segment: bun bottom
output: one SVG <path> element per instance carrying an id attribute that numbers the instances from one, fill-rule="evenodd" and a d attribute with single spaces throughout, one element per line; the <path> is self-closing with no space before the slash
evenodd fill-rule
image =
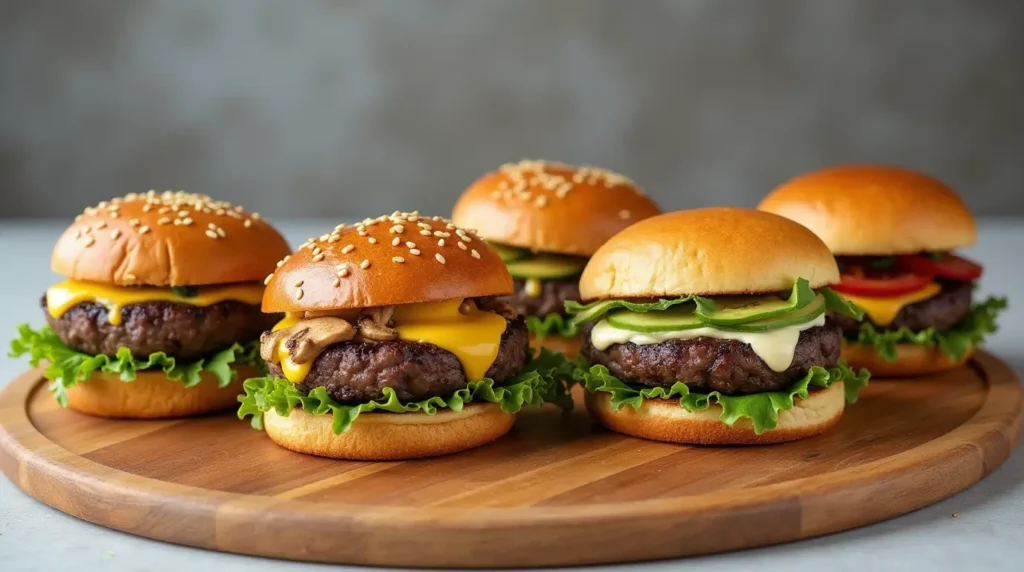
<path id="1" fill-rule="evenodd" d="M 755 434 L 752 421 L 746 417 L 729 426 L 720 420 L 722 409 L 716 404 L 701 412 L 691 412 L 679 406 L 677 399 L 645 399 L 639 410 L 628 406 L 615 411 L 611 405 L 611 395 L 606 392 L 586 393 L 586 404 L 590 414 L 609 430 L 652 440 L 685 444 L 712 445 L 728 445 L 732 444 L 753 445 L 779 443 L 797 440 L 820 434 L 834 426 L 840 419 L 845 407 L 844 383 L 838 382 L 828 388 L 812 390 L 807 399 L 796 399 L 793 409 L 780 411 L 778 426 L 759 435 Z"/>
<path id="2" fill-rule="evenodd" d="M 562 353 L 571 359 L 576 357 L 581 344 L 581 336 L 570 337 L 566 337 L 558 335 L 550 335 L 546 336 L 542 339 L 538 339 L 532 332 L 530 335 L 530 347 L 533 348 L 543 347 L 551 351 Z"/>
<path id="3" fill-rule="evenodd" d="M 366 413 L 359 416 L 347 432 L 337 435 L 332 432 L 332 415 L 312 415 L 299 408 L 292 410 L 288 416 L 281 416 L 272 409 L 264 413 L 264 429 L 271 439 L 280 446 L 300 453 L 347 460 L 382 461 L 434 457 L 463 451 L 493 442 L 507 433 L 515 423 L 516 415 L 503 412 L 497 403 L 469 403 L 459 412 L 444 410 L 432 415 L 417 413 Z"/>
<path id="4" fill-rule="evenodd" d="M 216 377 L 208 372 L 202 372 L 200 384 L 187 388 L 179 381 L 169 380 L 162 371 L 138 371 L 134 382 L 121 381 L 119 374 L 95 373 L 85 382 L 76 384 L 67 389 L 68 408 L 89 415 L 108 418 L 145 419 L 175 418 L 209 413 L 231 408 L 237 405 L 237 396 L 242 392 L 242 383 L 246 378 L 260 376 L 259 368 L 251 366 L 236 366 L 237 376 L 227 387 L 218 387 Z"/>
<path id="5" fill-rule="evenodd" d="M 874 378 L 893 377 L 914 377 L 942 372 L 964 365 L 974 354 L 977 347 L 971 347 L 960 360 L 954 360 L 937 348 L 911 344 L 897 344 L 897 359 L 890 362 L 883 359 L 872 347 L 843 341 L 842 358 L 854 369 L 866 368 Z"/>

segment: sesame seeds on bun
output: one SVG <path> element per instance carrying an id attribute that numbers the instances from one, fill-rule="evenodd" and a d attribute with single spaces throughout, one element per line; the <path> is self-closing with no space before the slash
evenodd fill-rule
<path id="1" fill-rule="evenodd" d="M 457 224 L 481 229 L 481 236 L 487 240 L 540 252 L 547 252 L 590 257 L 610 237 L 633 223 L 660 213 L 658 206 L 629 178 L 602 168 L 536 160 L 524 160 L 517 163 L 506 164 L 472 183 L 455 205 L 453 219 Z"/>
<path id="2" fill-rule="evenodd" d="M 102 202 L 79 215 L 59 239 L 52 253 L 51 266 L 54 271 L 71 279 L 124 286 L 195 286 L 260 281 L 290 249 L 284 238 L 257 213 L 199 194 L 167 191 L 160 193 L 152 190 L 146 193 L 134 193 Z"/>
<path id="3" fill-rule="evenodd" d="M 263 301 L 263 312 L 296 312 L 338 310 L 509 294 L 513 293 L 513 282 L 500 257 L 470 230 L 466 230 L 439 216 L 430 217 L 396 211 L 390 215 L 362 221 L 354 225 L 339 224 L 329 233 L 308 240 L 294 253 L 281 259 L 275 272 L 265 278 L 266 289 Z"/>

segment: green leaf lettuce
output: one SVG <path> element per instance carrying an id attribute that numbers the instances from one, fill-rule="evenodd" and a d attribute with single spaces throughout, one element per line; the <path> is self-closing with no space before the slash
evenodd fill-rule
<path id="1" fill-rule="evenodd" d="M 578 327 L 573 321 L 558 313 L 550 313 L 542 317 L 536 316 L 528 316 L 525 318 L 527 329 L 539 339 L 543 339 L 549 335 L 556 335 L 564 337 L 575 337 L 578 333 Z"/>

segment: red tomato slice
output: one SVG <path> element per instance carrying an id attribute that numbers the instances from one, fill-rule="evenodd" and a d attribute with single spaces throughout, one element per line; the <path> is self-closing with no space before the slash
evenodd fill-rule
<path id="1" fill-rule="evenodd" d="M 937 254 L 938 260 L 926 255 L 905 255 L 897 257 L 897 267 L 901 270 L 915 274 L 926 274 L 955 280 L 966 281 L 976 280 L 981 276 L 983 269 L 980 265 L 962 257 L 946 253 Z"/>
<path id="2" fill-rule="evenodd" d="M 932 280 L 931 276 L 906 273 L 896 273 L 885 275 L 866 277 L 861 275 L 843 274 L 839 283 L 832 286 L 833 290 L 842 293 L 874 297 L 890 297 L 917 291 L 928 285 Z"/>

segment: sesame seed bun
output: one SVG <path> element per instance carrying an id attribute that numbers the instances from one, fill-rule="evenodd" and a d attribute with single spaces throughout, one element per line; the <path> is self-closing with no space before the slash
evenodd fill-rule
<path id="1" fill-rule="evenodd" d="M 892 377 L 911 377 L 927 375 L 943 372 L 964 365 L 974 354 L 977 347 L 971 347 L 960 360 L 954 360 L 938 348 L 911 344 L 900 344 L 896 346 L 897 359 L 890 362 L 881 358 L 873 348 L 859 344 L 843 341 L 842 356 L 854 370 L 865 368 L 872 373 L 873 379 Z"/>
<path id="2" fill-rule="evenodd" d="M 469 403 L 461 411 L 443 410 L 433 415 L 417 414 L 367 413 L 359 416 L 347 432 L 337 435 L 332 432 L 332 415 L 310 415 L 300 408 L 292 410 L 288 416 L 281 416 L 272 409 L 264 413 L 264 427 L 270 438 L 279 445 L 296 452 L 326 457 L 351 460 L 383 461 L 431 457 L 459 452 L 487 444 L 506 434 L 515 423 L 516 416 L 504 413 L 498 403 Z"/>
<path id="3" fill-rule="evenodd" d="M 950 250 L 972 244 L 976 238 L 975 221 L 967 207 L 954 191 L 936 179 L 904 168 L 874 165 L 850 165 L 824 169 L 799 176 L 781 185 L 764 198 L 757 208 L 791 218 L 809 228 L 821 237 L 837 255 L 887 255 Z"/>
<path id="4" fill-rule="evenodd" d="M 293 254 L 284 259 L 277 270 L 267 278 L 262 308 L 264 312 L 299 312 L 349 309 L 509 294 L 513 293 L 513 281 L 499 256 L 473 233 L 460 228 L 444 218 L 397 212 L 391 215 L 366 220 L 353 226 L 339 225 L 330 233 L 307 241 Z"/>
<path id="5" fill-rule="evenodd" d="M 806 278 L 813 289 L 839 281 L 839 273 L 834 257 L 825 244 L 806 228 L 784 217 L 749 209 L 717 207 L 667 213 L 638 222 L 610 239 L 591 258 L 580 278 L 580 290 L 583 300 L 617 298 L 766 293 L 790 290 L 797 278 Z"/>
<path id="6" fill-rule="evenodd" d="M 666 399 L 645 399 L 640 408 L 634 409 L 629 405 L 615 411 L 611 406 L 611 395 L 605 392 L 586 393 L 586 404 L 591 415 L 610 430 L 642 438 L 675 443 L 709 445 L 741 444 L 746 445 L 772 444 L 797 440 L 820 434 L 837 424 L 845 408 L 844 384 L 840 382 L 824 389 L 811 390 L 807 399 L 796 398 L 793 409 L 780 411 L 777 428 L 756 435 L 750 418 L 741 419 L 730 426 L 720 420 L 722 409 L 718 404 L 712 404 L 705 411 L 691 412 L 680 406 L 678 400 Z"/>
<path id="7" fill-rule="evenodd" d="M 478 229 L 485 240 L 538 251 L 590 257 L 611 236 L 635 222 L 660 213 L 658 206 L 642 192 L 635 183 L 623 176 L 597 167 L 578 167 L 561 163 L 525 160 L 518 163 L 502 165 L 498 170 L 485 175 L 469 186 L 455 206 L 452 219 L 461 226 Z"/>
<path id="8" fill-rule="evenodd" d="M 90 415 L 109 418 L 144 419 L 174 418 L 215 412 L 236 407 L 238 394 L 242 391 L 242 383 L 246 378 L 260 376 L 260 371 L 254 366 L 234 366 L 236 377 L 229 385 L 222 388 L 218 386 L 216 377 L 208 372 L 202 372 L 200 384 L 186 388 L 181 381 L 169 380 L 163 371 L 138 371 L 134 382 L 123 382 L 118 374 L 94 373 L 87 382 L 78 383 L 67 389 L 68 408 Z"/>
<path id="9" fill-rule="evenodd" d="M 124 286 L 195 286 L 260 281 L 290 249 L 284 238 L 257 214 L 202 195 L 179 192 L 148 192 L 113 199 L 86 209 L 61 236 L 52 252 L 51 265 L 53 271 L 72 279 Z"/>

